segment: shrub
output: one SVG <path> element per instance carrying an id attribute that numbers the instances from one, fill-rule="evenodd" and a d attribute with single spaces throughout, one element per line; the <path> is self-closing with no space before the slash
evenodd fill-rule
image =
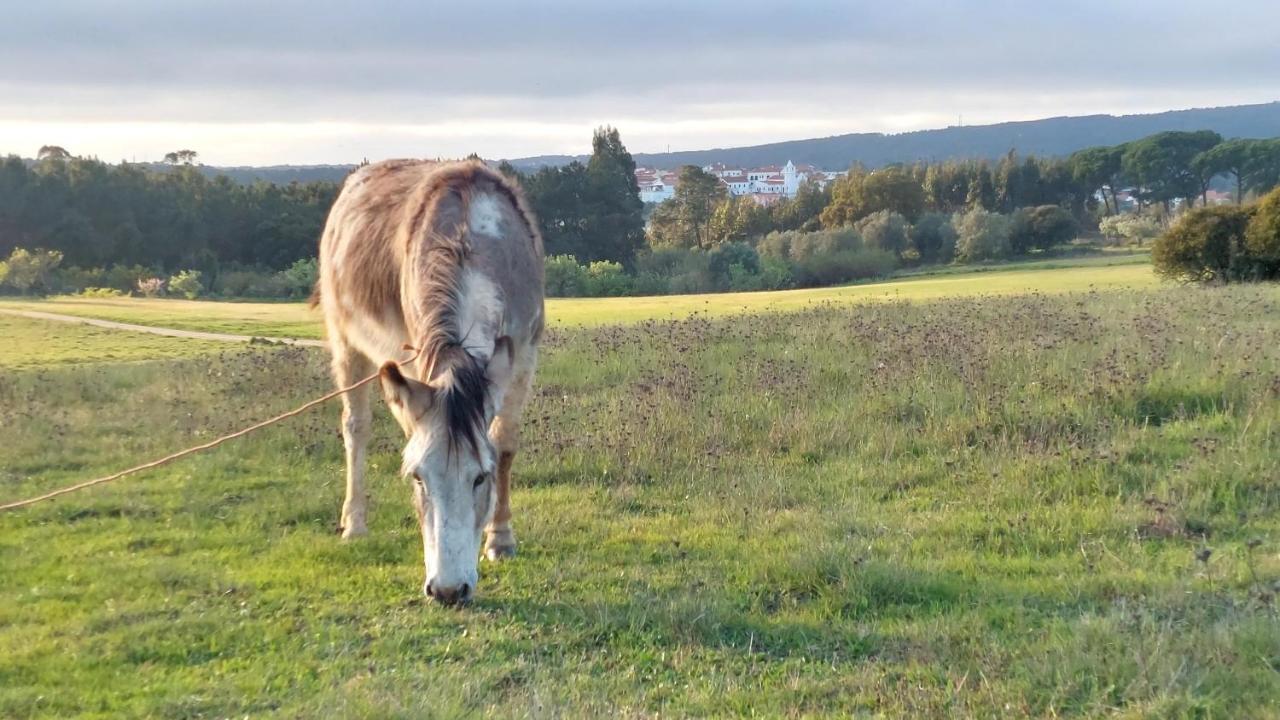
<path id="1" fill-rule="evenodd" d="M 545 283 L 546 294 L 553 297 L 580 297 L 586 294 L 587 279 L 586 270 L 577 261 L 576 257 L 569 255 L 557 255 L 548 257 L 544 261 Z"/>
<path id="2" fill-rule="evenodd" d="M 794 262 L 803 261 L 810 258 L 827 256 L 831 256 L 837 253 L 859 250 L 864 246 L 861 236 L 850 227 L 811 233 L 801 233 L 791 241 L 789 258 Z"/>
<path id="3" fill-rule="evenodd" d="M 102 286 L 115 288 L 129 293 L 136 289 L 140 281 L 155 275 L 154 271 L 138 265 L 129 266 L 121 265 L 114 265 L 104 273 Z"/>
<path id="4" fill-rule="evenodd" d="M 54 272 L 63 259 L 62 252 L 39 249 L 32 251 L 21 248 L 14 248 L 7 260 L 0 262 L 0 284 L 23 294 L 30 292 L 45 293 L 52 289 Z"/>
<path id="5" fill-rule="evenodd" d="M 316 258 L 304 258 L 296 261 L 288 268 L 278 273 L 278 280 L 290 298 L 303 298 L 309 296 L 315 286 L 318 279 L 318 262 Z"/>
<path id="6" fill-rule="evenodd" d="M 922 215 L 911 229 L 910 234 L 911 242 L 922 263 L 941 263 L 950 262 L 954 256 L 957 236 L 950 214 L 930 212 Z"/>
<path id="7" fill-rule="evenodd" d="M 909 227 L 905 218 L 896 212 L 889 210 L 882 210 L 872 214 L 858 222 L 855 227 L 865 247 L 882 250 L 901 256 L 908 246 L 909 238 Z"/>
<path id="8" fill-rule="evenodd" d="M 137 291 L 145 297 L 152 298 L 162 296 L 165 292 L 166 281 L 159 277 L 151 277 L 138 280 L 136 286 Z"/>
<path id="9" fill-rule="evenodd" d="M 760 281 L 760 289 L 769 290 L 777 290 L 790 288 L 794 286 L 794 277 L 791 267 L 786 261 L 769 257 L 761 257 L 759 273 Z"/>
<path id="10" fill-rule="evenodd" d="M 658 278 L 662 278 L 663 293 L 681 294 L 686 293 L 707 292 L 714 289 L 710 277 L 708 254 L 697 250 L 678 248 L 659 248 L 638 255 L 635 262 L 637 275 L 644 277 L 645 290 L 637 289 L 637 292 L 648 293 L 655 287 Z"/>
<path id="11" fill-rule="evenodd" d="M 872 249 L 858 249 L 856 250 L 841 250 L 828 255 L 810 255 L 795 265 L 795 273 L 798 283 L 804 286 L 819 286 L 840 284 L 857 280 L 887 276 L 897 265 L 897 260 L 893 254 L 887 251 Z"/>
<path id="12" fill-rule="evenodd" d="M 123 297 L 125 293 L 115 288 L 97 287 L 86 287 L 78 293 L 79 296 L 89 298 L 104 298 Z"/>
<path id="13" fill-rule="evenodd" d="M 1070 212 L 1057 205 L 1044 205 L 1035 207 L 1020 209 L 1013 214 L 1010 230 L 1010 250 L 1017 254 L 1024 254 L 1034 250 L 1045 250 L 1071 241 L 1078 233 L 1080 227 Z"/>
<path id="14" fill-rule="evenodd" d="M 1245 248 L 1248 254 L 1253 260 L 1261 277 L 1272 279 L 1280 278 L 1280 188 L 1272 191 L 1257 204 L 1254 214 L 1246 230 Z"/>
<path id="15" fill-rule="evenodd" d="M 1162 235 L 1152 244 L 1152 258 L 1156 272 L 1164 276 L 1185 281 L 1226 281 L 1244 279 L 1254 271 L 1244 247 L 1244 237 L 1254 208 L 1234 206 L 1215 206 L 1194 209 L 1185 213 Z"/>
<path id="16" fill-rule="evenodd" d="M 631 282 L 620 263 L 602 260 L 590 263 L 586 270 L 586 294 L 592 297 L 621 296 L 631 294 Z"/>
<path id="17" fill-rule="evenodd" d="M 981 208 L 975 208 L 953 217 L 953 226 L 957 232 L 956 251 L 956 262 L 967 263 L 1006 258 L 1010 251 L 1010 241 L 1011 221 L 1007 217 L 987 211 Z"/>
<path id="18" fill-rule="evenodd" d="M 169 278 L 167 286 L 170 291 L 181 295 L 188 299 L 196 299 L 204 289 L 201 283 L 201 272 L 196 270 L 183 270 Z"/>
<path id="19" fill-rule="evenodd" d="M 1099 230 L 1105 238 L 1114 241 L 1124 241 L 1136 243 L 1140 246 L 1145 242 L 1153 240 L 1159 236 L 1161 231 L 1159 223 L 1153 218 L 1136 214 L 1110 215 L 1099 222 Z"/>
<path id="20" fill-rule="evenodd" d="M 735 289 L 756 289 L 743 286 L 756 282 L 747 280 L 747 276 L 754 276 L 759 274 L 759 257 L 755 249 L 747 243 L 725 243 L 708 253 L 707 267 L 712 285 L 718 290 Z"/>
<path id="21" fill-rule="evenodd" d="M 256 270 L 239 269 L 221 272 L 218 276 L 215 286 L 216 293 L 222 297 L 243 298 L 280 298 L 288 296 L 288 288 L 280 273 L 272 273 Z"/>

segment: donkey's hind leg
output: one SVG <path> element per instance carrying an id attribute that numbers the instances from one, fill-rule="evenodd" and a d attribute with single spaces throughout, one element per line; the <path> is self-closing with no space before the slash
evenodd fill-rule
<path id="1" fill-rule="evenodd" d="M 491 425 L 490 435 L 499 454 L 496 481 L 497 500 L 493 517 L 486 530 L 485 557 L 492 561 L 512 557 L 516 552 L 516 541 L 511 525 L 510 492 L 511 470 L 518 447 L 520 425 L 524 407 L 528 399 L 536 363 L 536 348 L 531 348 L 518 359 L 515 373 L 504 397 L 500 412 Z"/>
<path id="2" fill-rule="evenodd" d="M 367 535 L 367 497 L 364 481 L 366 450 L 371 434 L 371 414 L 368 384 L 343 394 L 342 431 L 346 455 L 346 487 L 340 522 L 340 529 L 344 540 Z M 335 340 L 333 347 L 333 373 L 337 387 L 346 387 L 362 379 L 372 372 L 372 364 L 361 352 Z"/>

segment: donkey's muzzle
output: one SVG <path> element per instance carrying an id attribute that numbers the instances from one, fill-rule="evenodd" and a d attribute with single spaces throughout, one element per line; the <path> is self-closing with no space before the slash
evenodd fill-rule
<path id="1" fill-rule="evenodd" d="M 472 586 L 466 582 L 454 587 L 436 587 L 434 583 L 428 583 L 425 589 L 426 594 L 434 600 L 442 604 L 452 606 L 465 604 L 472 599 Z"/>

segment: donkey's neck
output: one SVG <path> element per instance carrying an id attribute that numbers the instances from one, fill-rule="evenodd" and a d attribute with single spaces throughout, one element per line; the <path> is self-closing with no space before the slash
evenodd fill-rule
<path id="1" fill-rule="evenodd" d="M 477 361 L 483 367 L 492 355 L 495 342 L 500 333 L 503 314 L 503 304 L 497 287 L 480 271 L 467 266 L 465 262 L 459 264 L 452 275 L 437 274 L 424 279 L 435 282 L 421 284 L 412 294 L 415 312 L 408 316 L 415 318 L 409 333 L 423 349 L 422 379 L 427 382 L 440 374 L 463 363 L 462 353 Z"/>

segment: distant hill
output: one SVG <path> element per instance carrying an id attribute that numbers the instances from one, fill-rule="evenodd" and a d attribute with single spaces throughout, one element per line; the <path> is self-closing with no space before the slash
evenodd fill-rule
<path id="1" fill-rule="evenodd" d="M 745 147 L 663 153 L 634 153 L 639 166 L 671 169 L 688 164 L 703 166 L 719 161 L 732 166 L 759 166 L 793 161 L 831 170 L 845 169 L 857 161 L 871 168 L 899 162 L 938 161 L 954 158 L 999 158 L 1013 148 L 1020 154 L 1062 156 L 1086 147 L 1118 144 L 1163 131 L 1213 129 L 1225 137 L 1280 137 L 1280 101 L 1265 104 L 1170 111 L 1161 113 L 1117 116 L 1105 115 L 1066 117 L 908 132 L 899 134 L 858 133 Z M 562 165 L 574 160 L 585 160 L 587 156 L 548 155 L 510 160 L 516 167 L 526 170 L 548 165 Z"/>
<path id="2" fill-rule="evenodd" d="M 1226 137 L 1280 137 L 1280 101 L 1263 104 L 1169 111 L 1155 114 L 1077 116 L 917 131 L 897 134 L 859 133 L 744 147 L 657 153 L 634 153 L 637 165 L 671 170 L 688 163 L 703 166 L 716 162 L 739 166 L 781 165 L 788 160 L 830 170 L 844 170 L 857 161 L 871 168 L 899 162 L 938 161 L 955 158 L 997 159 L 1012 149 L 1023 155 L 1062 156 L 1086 147 L 1122 143 L 1166 130 L 1214 130 Z M 356 165 L 287 165 L 256 167 L 223 167 L 200 165 L 199 170 L 209 176 L 226 175 L 240 184 L 262 181 L 278 184 L 318 181 L 341 182 Z M 517 168 L 527 171 L 550 165 L 563 165 L 575 160 L 585 161 L 589 156 L 545 155 L 509 160 Z M 160 171 L 170 166 L 156 163 L 147 166 Z"/>

